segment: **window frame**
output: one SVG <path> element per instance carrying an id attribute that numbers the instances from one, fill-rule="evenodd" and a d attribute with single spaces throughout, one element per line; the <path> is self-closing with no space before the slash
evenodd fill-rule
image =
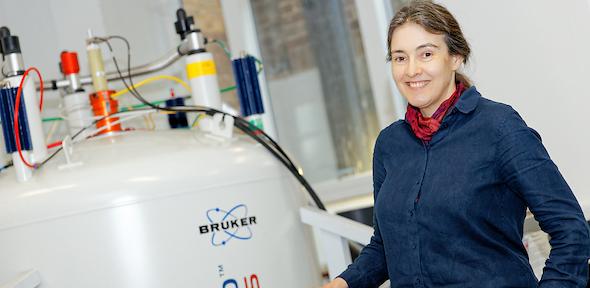
<path id="1" fill-rule="evenodd" d="M 383 129 L 393 122 L 404 117 L 406 102 L 399 92 L 391 75 L 390 65 L 385 61 L 387 50 L 385 38 L 387 34 L 389 19 L 393 14 L 393 8 L 389 0 L 355 0 L 355 6 L 357 10 L 361 32 L 362 43 L 365 53 L 371 88 L 373 93 L 380 128 Z M 220 0 L 223 14 L 226 32 L 232 55 L 238 55 L 243 50 L 259 58 L 261 54 L 250 0 Z M 325 181 L 317 184 L 319 197 L 329 203 L 366 195 L 372 193 L 372 173 L 371 172 Z M 263 117 L 264 126 L 268 134 L 280 143 L 276 129 L 275 120 L 266 79 L 263 73 L 260 78 L 262 98 L 266 113 Z M 343 187 L 347 187 L 346 193 L 342 193 Z"/>

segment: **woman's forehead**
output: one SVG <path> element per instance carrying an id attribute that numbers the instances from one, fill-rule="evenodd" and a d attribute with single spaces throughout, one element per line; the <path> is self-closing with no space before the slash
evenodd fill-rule
<path id="1" fill-rule="evenodd" d="M 421 26 L 411 21 L 400 26 L 393 31 L 391 42 L 391 53 L 402 52 L 409 52 L 421 49 L 427 47 L 438 49 L 445 49 L 446 47 L 443 34 L 438 34 L 430 33 Z"/>

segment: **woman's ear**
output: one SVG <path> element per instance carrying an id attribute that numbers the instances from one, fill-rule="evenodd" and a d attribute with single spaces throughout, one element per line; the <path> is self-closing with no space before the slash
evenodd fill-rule
<path id="1" fill-rule="evenodd" d="M 464 57 L 460 55 L 452 55 L 451 57 L 452 63 L 452 67 L 454 71 L 458 70 L 463 62 L 464 62 Z"/>

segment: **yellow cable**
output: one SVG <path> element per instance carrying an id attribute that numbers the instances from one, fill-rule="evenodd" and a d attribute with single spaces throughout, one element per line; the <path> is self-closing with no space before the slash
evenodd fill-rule
<path id="1" fill-rule="evenodd" d="M 171 111 L 158 111 L 158 113 L 167 115 L 170 114 L 175 114 L 179 112 Z"/>
<path id="2" fill-rule="evenodd" d="M 179 84 L 184 87 L 187 91 L 187 92 L 191 93 L 191 90 L 188 84 L 184 81 L 177 77 L 168 75 L 157 75 L 159 76 L 154 76 L 143 80 L 133 86 L 133 88 L 138 88 L 153 81 L 165 79 L 173 81 Z M 125 88 L 125 89 L 118 91 L 112 95 L 111 96 L 112 98 L 116 98 L 120 96 L 129 92 L 129 89 Z"/>
<path id="3" fill-rule="evenodd" d="M 201 119 L 204 115 L 204 114 L 199 113 L 196 118 L 194 122 L 193 123 L 191 128 L 192 128 L 196 127 Z"/>

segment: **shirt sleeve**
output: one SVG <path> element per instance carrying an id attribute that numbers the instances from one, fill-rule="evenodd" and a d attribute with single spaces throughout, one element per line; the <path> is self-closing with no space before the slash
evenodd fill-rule
<path id="1" fill-rule="evenodd" d="M 527 126 L 517 113 L 511 109 L 511 113 L 504 121 L 500 128 L 498 144 L 499 169 L 503 179 L 510 189 L 522 197 L 538 222 L 542 230 L 549 234 L 551 249 L 539 286 L 543 288 L 556 287 L 586 287 L 588 272 L 588 260 L 590 256 L 590 235 L 587 223 L 579 204 L 567 183 L 545 149 L 537 132 Z"/>
<path id="2" fill-rule="evenodd" d="M 388 277 L 387 268 L 383 243 L 377 219 L 374 214 L 373 220 L 374 233 L 368 245 L 363 248 L 360 254 L 357 258 L 339 277 L 345 280 L 350 288 L 372 288 L 377 287 L 386 281 Z M 383 156 L 379 149 L 379 138 L 374 150 L 373 163 L 373 179 L 374 197 L 376 202 L 378 193 L 384 180 L 386 175 L 386 171 L 383 164 Z"/>

